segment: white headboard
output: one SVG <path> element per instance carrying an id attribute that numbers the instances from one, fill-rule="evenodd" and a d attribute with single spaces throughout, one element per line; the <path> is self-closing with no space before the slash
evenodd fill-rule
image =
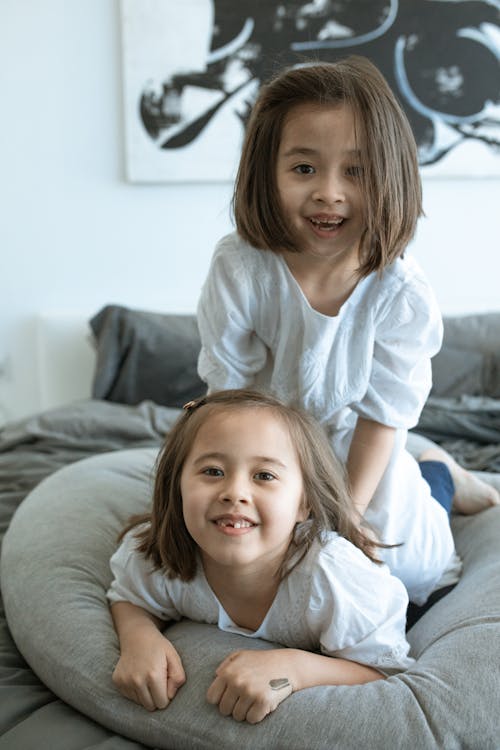
<path id="1" fill-rule="evenodd" d="M 88 322 L 91 314 L 42 313 L 37 316 L 36 325 L 36 346 L 37 378 L 39 386 L 40 409 L 46 409 L 62 405 L 78 399 L 90 398 L 95 359 L 95 352 L 92 340 L 92 335 Z"/>

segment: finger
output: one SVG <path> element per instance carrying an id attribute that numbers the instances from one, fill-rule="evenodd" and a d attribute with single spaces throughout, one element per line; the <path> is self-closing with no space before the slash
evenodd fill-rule
<path id="1" fill-rule="evenodd" d="M 136 702 L 143 706 L 147 710 L 151 712 L 156 711 L 156 706 L 150 693 L 146 685 L 139 687 L 135 687 Z"/>
<path id="2" fill-rule="evenodd" d="M 125 698 L 139 705 L 143 705 L 142 698 L 137 689 L 130 683 L 124 683 L 116 684 L 120 692 Z"/>
<path id="3" fill-rule="evenodd" d="M 149 691 L 155 708 L 162 709 L 166 708 L 169 703 L 169 697 L 167 693 L 167 680 L 166 675 L 161 678 L 153 680 L 148 684 Z"/>
<path id="4" fill-rule="evenodd" d="M 206 696 L 208 702 L 213 705 L 218 705 L 226 688 L 226 681 L 220 677 L 216 677 L 208 689 Z"/>
<path id="5" fill-rule="evenodd" d="M 182 662 L 179 656 L 175 650 L 171 650 L 173 652 L 169 655 L 167 669 L 167 695 L 170 700 L 174 697 L 179 687 L 185 683 L 186 677 Z"/>
<path id="6" fill-rule="evenodd" d="M 224 716 L 231 716 L 233 712 L 235 706 L 239 698 L 239 696 L 234 690 L 229 687 L 227 687 L 222 696 L 218 704 L 219 712 Z"/>
<path id="7" fill-rule="evenodd" d="M 253 724 L 262 721 L 267 715 L 275 710 L 279 705 L 282 702 L 293 693 L 293 686 L 289 683 L 281 689 L 275 690 L 277 689 L 272 690 L 270 696 L 267 698 L 255 701 L 249 708 L 246 715 L 246 722 Z"/>
<path id="8" fill-rule="evenodd" d="M 246 714 L 246 721 L 251 724 L 255 724 L 261 721 L 276 708 L 278 704 L 273 706 L 269 702 L 265 701 L 255 701 L 249 708 Z"/>
<path id="9" fill-rule="evenodd" d="M 250 708 L 252 704 L 252 698 L 243 698 L 241 695 L 236 702 L 233 709 L 232 716 L 236 721 L 244 721 Z"/>
<path id="10" fill-rule="evenodd" d="M 171 679 L 170 676 L 167 679 L 167 694 L 168 700 L 172 700 L 175 696 L 178 690 L 186 682 L 185 678 L 181 680 L 177 679 Z"/>

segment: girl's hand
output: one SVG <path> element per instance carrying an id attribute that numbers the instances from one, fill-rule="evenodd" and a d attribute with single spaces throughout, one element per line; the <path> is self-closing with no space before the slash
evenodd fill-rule
<path id="1" fill-rule="evenodd" d="M 207 691 L 208 702 L 219 707 L 220 713 L 225 716 L 231 716 L 238 721 L 246 721 L 252 724 L 260 722 L 293 692 L 293 684 L 290 672 L 290 649 L 275 649 L 262 651 L 244 650 L 235 652 L 227 657 L 216 670 L 216 677 Z M 271 681 L 285 680 L 289 683 L 277 689 L 272 688 Z"/>
<path id="2" fill-rule="evenodd" d="M 226 658 L 216 670 L 216 677 L 207 691 L 207 702 L 218 706 L 221 714 L 232 717 L 238 721 L 245 720 L 252 724 L 260 722 L 293 692 L 320 685 L 357 685 L 384 679 L 383 675 L 375 669 L 362 664 L 341 658 L 333 657 L 292 648 L 258 651 L 243 650 L 235 652 Z M 278 682 L 277 689 L 273 689 L 272 682 Z"/>
<path id="3" fill-rule="evenodd" d="M 185 674 L 180 657 L 172 644 L 158 631 L 147 630 L 142 632 L 138 632 L 133 642 L 129 640 L 120 657 L 112 676 L 113 682 L 121 693 L 129 699 L 141 705 L 149 711 L 166 708 L 175 695 L 178 689 L 186 680 Z"/>

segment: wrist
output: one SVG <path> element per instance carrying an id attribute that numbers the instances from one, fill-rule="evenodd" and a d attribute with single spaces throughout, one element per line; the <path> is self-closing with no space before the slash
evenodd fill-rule
<path id="1" fill-rule="evenodd" d="M 308 677 L 309 677 L 308 658 L 311 654 L 308 652 L 298 649 L 287 649 L 287 675 L 282 675 L 287 677 L 292 686 L 292 692 L 296 692 L 311 686 Z"/>
<path id="2" fill-rule="evenodd" d="M 121 648 L 132 646 L 138 642 L 146 639 L 151 640 L 163 636 L 157 626 L 153 621 L 146 619 L 142 619 L 141 621 L 123 622 L 117 628 L 117 632 L 119 639 Z"/>

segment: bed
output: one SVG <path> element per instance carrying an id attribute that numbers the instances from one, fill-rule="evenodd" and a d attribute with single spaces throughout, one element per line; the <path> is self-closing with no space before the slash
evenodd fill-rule
<path id="1" fill-rule="evenodd" d="M 216 627 L 180 621 L 168 630 L 185 663 L 188 680 L 168 709 L 150 714 L 118 695 L 110 680 L 118 650 L 104 596 L 109 578 L 107 562 L 121 524 L 130 513 L 147 507 L 153 466 L 160 443 L 186 401 L 204 392 L 195 370 L 199 341 L 194 318 L 107 306 L 91 319 L 96 351 L 92 396 L 9 424 L 0 431 L 0 531 L 3 539 L 1 565 L 3 603 L 0 610 L 0 750 L 126 750 L 149 747 L 171 750 L 200 748 L 285 749 L 407 748 L 457 750 L 492 750 L 500 748 L 500 507 L 472 517 L 454 517 L 453 532 L 465 566 L 461 582 L 410 630 L 409 638 L 417 663 L 408 673 L 363 686 L 314 688 L 293 695 L 259 725 L 251 726 L 223 717 L 203 699 L 217 663 L 236 648 L 268 648 L 272 645 L 222 633 Z M 481 471 L 500 489 L 500 313 L 445 319 L 445 345 L 433 364 L 435 384 L 413 440 L 416 446 L 429 439 L 441 443 L 471 469 Z"/>

